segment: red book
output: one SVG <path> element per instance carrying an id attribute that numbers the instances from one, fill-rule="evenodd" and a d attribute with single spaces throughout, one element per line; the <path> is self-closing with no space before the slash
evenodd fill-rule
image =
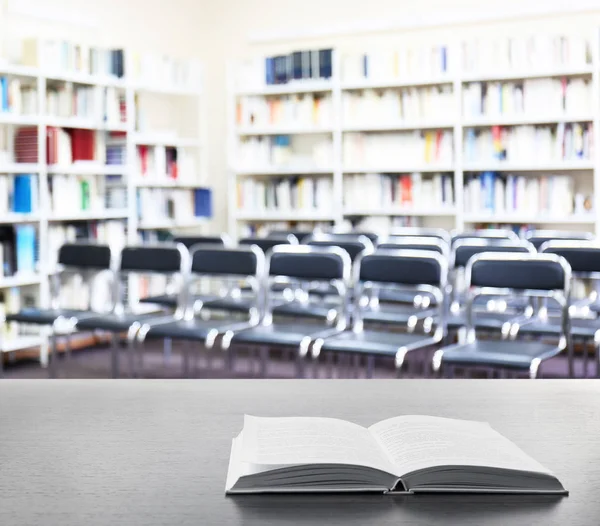
<path id="1" fill-rule="evenodd" d="M 90 161 L 94 160 L 94 155 L 95 151 L 94 144 L 94 131 L 85 129 L 72 129 L 70 133 L 71 135 L 72 145 L 73 161 Z"/>
<path id="2" fill-rule="evenodd" d="M 401 182 L 401 205 L 412 205 L 412 183 L 410 175 L 403 175 L 400 180 Z"/>
<path id="3" fill-rule="evenodd" d="M 14 142 L 15 159 L 17 163 L 38 163 L 38 131 L 37 127 L 21 127 L 16 132 Z"/>

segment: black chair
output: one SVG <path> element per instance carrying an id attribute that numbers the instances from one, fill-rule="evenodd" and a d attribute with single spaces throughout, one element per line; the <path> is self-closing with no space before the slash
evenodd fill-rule
<path id="1" fill-rule="evenodd" d="M 114 281 L 114 292 L 115 304 L 112 312 L 106 314 L 77 320 L 76 329 L 81 330 L 100 330 L 110 332 L 113 336 L 112 372 L 114 377 L 118 376 L 119 368 L 118 346 L 116 340 L 116 335 L 126 332 L 129 345 L 129 365 L 131 374 L 135 374 L 134 353 L 138 354 L 135 345 L 135 338 L 143 323 L 153 320 L 163 320 L 182 319 L 185 313 L 180 307 L 172 315 L 160 312 L 138 313 L 133 310 L 137 305 L 125 301 L 125 284 L 130 276 L 146 276 L 159 275 L 170 278 L 179 283 L 179 294 L 186 297 L 186 290 L 183 285 L 189 270 L 190 262 L 188 250 L 182 244 L 172 245 L 166 244 L 161 245 L 127 246 L 121 252 Z M 183 298 L 178 304 L 185 305 Z M 141 369 L 141 354 L 138 361 Z"/>
<path id="2" fill-rule="evenodd" d="M 464 278 L 464 271 L 471 258 L 482 253 L 515 253 L 532 254 L 536 252 L 533 246 L 526 241 L 498 240 L 491 242 L 486 238 L 468 238 L 457 241 L 452 248 L 450 264 L 451 270 L 451 283 L 452 291 L 448 326 L 449 330 L 456 330 L 466 326 L 466 318 L 465 295 L 461 282 Z M 477 329 L 492 331 L 501 331 L 504 337 L 510 336 L 511 320 L 517 320 L 521 316 L 527 317 L 533 315 L 530 298 L 524 298 L 495 298 L 481 297 L 476 300 L 474 307 L 474 323 Z"/>
<path id="3" fill-rule="evenodd" d="M 189 250 L 198 245 L 209 245 L 231 246 L 232 244 L 231 240 L 227 234 L 218 234 L 220 235 L 196 236 L 178 236 L 174 238 L 173 242 L 182 244 Z"/>
<path id="4" fill-rule="evenodd" d="M 490 244 L 501 240 L 517 242 L 519 241 L 519 237 L 514 231 L 506 229 L 479 229 L 481 230 L 465 231 L 453 231 L 451 234 L 451 247 L 453 247 L 456 242 L 467 239 L 478 239 L 487 240 Z"/>
<path id="5" fill-rule="evenodd" d="M 87 309 L 77 309 L 60 306 L 60 295 L 61 281 L 66 277 L 75 275 L 81 277 L 85 285 L 89 287 L 89 298 L 93 298 L 95 291 L 95 279 L 102 274 L 109 274 L 112 282 L 112 272 L 113 258 L 110 247 L 106 245 L 85 243 L 69 243 L 61 246 L 58 253 L 57 268 L 50 276 L 50 308 L 25 308 L 15 313 L 8 313 L 5 318 L 7 322 L 51 326 L 51 340 L 49 349 L 50 367 L 49 371 L 52 376 L 56 373 L 56 338 L 59 333 L 67 336 L 66 342 L 68 351 L 69 343 L 68 334 L 73 331 L 78 321 L 103 314 L 92 310 L 89 304 Z M 106 310 L 111 310 L 113 305 L 109 304 Z M 2 371 L 2 362 L 0 358 L 0 375 Z"/>
<path id="6" fill-rule="evenodd" d="M 254 245 L 261 249 L 265 254 L 275 246 L 280 245 L 297 245 L 298 241 L 295 236 L 291 235 L 282 236 L 258 237 L 251 237 L 241 238 L 238 242 L 238 246 L 249 246 Z"/>
<path id="7" fill-rule="evenodd" d="M 426 292 L 420 292 L 400 290 L 394 287 L 385 287 L 379 288 L 373 287 L 370 291 L 369 308 L 362 312 L 363 320 L 376 323 L 415 323 L 431 316 L 434 311 L 426 310 L 437 302 L 435 296 Z M 418 250 L 433 251 L 448 260 L 449 246 L 437 236 L 421 237 L 407 236 L 389 238 L 377 246 L 376 250 Z"/>
<path id="8" fill-rule="evenodd" d="M 408 237 L 429 238 L 436 238 L 449 246 L 451 243 L 451 238 L 449 233 L 445 230 L 437 228 L 409 227 L 394 228 L 390 232 L 388 238 Z"/>
<path id="9" fill-rule="evenodd" d="M 596 283 L 600 282 L 600 245 L 590 241 L 551 241 L 544 243 L 541 247 L 541 252 L 563 257 L 571 266 L 573 279 L 584 279 Z M 572 302 L 569 308 L 570 316 L 570 329 L 572 338 L 585 344 L 592 342 L 595 347 L 597 374 L 600 378 L 600 319 L 597 314 L 598 300 L 595 289 L 588 297 L 576 302 Z M 515 324 L 513 331 L 516 335 L 540 338 L 560 335 L 561 323 L 560 313 L 547 308 L 537 313 L 535 317 Z M 584 377 L 588 376 L 588 352 L 584 348 Z M 569 374 L 572 378 L 575 374 L 573 360 L 569 360 Z"/>
<path id="10" fill-rule="evenodd" d="M 180 295 L 180 301 L 185 301 L 179 306 L 184 315 L 178 319 L 151 320 L 143 323 L 137 334 L 139 344 L 149 338 L 166 338 L 182 340 L 187 343 L 184 347 L 184 375 L 189 376 L 189 342 L 201 343 L 207 351 L 212 349 L 217 338 L 228 330 L 240 330 L 253 327 L 259 324 L 263 307 L 261 283 L 264 276 L 264 253 L 255 245 L 243 247 L 231 248 L 198 245 L 191 253 L 191 272 L 184 286 L 188 291 L 194 281 L 207 277 L 239 280 L 248 284 L 251 294 L 245 296 L 244 301 L 250 302 L 243 310 L 248 313 L 248 319 L 242 321 L 229 319 L 217 321 L 197 318 L 198 309 L 194 305 L 194 297 L 190 295 Z"/>
<path id="11" fill-rule="evenodd" d="M 591 241 L 594 239 L 594 235 L 588 232 L 574 231 L 564 231 L 542 230 L 532 230 L 526 233 L 525 238 L 528 241 L 538 250 L 540 249 L 543 244 L 549 241 Z"/>
<path id="12" fill-rule="evenodd" d="M 569 330 L 569 315 L 568 311 L 571 270 L 564 258 L 551 254 L 483 253 L 471 257 L 467 266 L 466 277 L 468 294 L 467 307 L 467 341 L 437 350 L 432 361 L 433 371 L 441 373 L 445 367 L 482 368 L 490 368 L 528 374 L 530 378 L 537 378 L 542 362 L 568 349 L 572 361 L 572 348 Z M 556 344 L 540 341 L 530 341 L 506 339 L 500 340 L 495 339 L 483 340 L 477 338 L 473 317 L 473 307 L 476 297 L 484 296 L 519 296 L 550 298 L 559 303 L 561 307 L 561 324 Z"/>
<path id="13" fill-rule="evenodd" d="M 347 325 L 347 288 L 350 276 L 351 264 L 349 254 L 337 247 L 325 247 L 281 245 L 273 248 L 266 258 L 265 301 L 264 313 L 261 323 L 256 327 L 245 330 L 230 330 L 222 337 L 222 348 L 231 352 L 236 345 L 260 347 L 262 356 L 261 364 L 262 374 L 266 373 L 266 364 L 270 347 L 276 347 L 296 351 L 297 374 L 301 376 L 303 369 L 303 361 L 308 353 L 312 341 L 317 337 L 343 331 Z M 339 299 L 332 308 L 335 312 L 335 325 L 331 325 L 330 320 L 317 319 L 310 321 L 299 320 L 287 321 L 274 320 L 275 316 L 274 308 L 281 298 L 273 292 L 271 285 L 282 277 L 301 286 L 305 284 L 325 283 L 335 290 Z"/>
<path id="14" fill-rule="evenodd" d="M 312 235 L 313 235 L 313 231 L 299 230 L 295 230 L 275 230 L 268 233 L 267 237 L 279 237 L 277 238 L 286 237 L 290 235 L 295 237 L 299 243 L 303 243 L 304 239 Z"/>
<path id="15" fill-rule="evenodd" d="M 398 376 L 402 374 L 406 356 L 409 352 L 431 347 L 442 341 L 446 333 L 445 316 L 445 293 L 447 282 L 447 261 L 434 251 L 402 250 L 379 250 L 373 253 L 367 253 L 360 256 L 354 267 L 354 286 L 355 296 L 352 327 L 343 333 L 321 337 L 316 340 L 312 348 L 312 356 L 315 361 L 326 354 L 352 356 L 358 361 L 362 357 L 367 357 L 367 377 L 371 376 L 375 358 L 393 358 Z M 370 329 L 365 329 L 363 315 L 366 302 L 362 300 L 369 297 L 368 292 L 371 288 L 382 286 L 395 287 L 402 290 L 432 294 L 436 299 L 436 314 L 437 326 L 432 335 L 423 334 L 414 332 L 412 327 L 397 324 L 398 328 L 403 328 L 407 332 L 395 332 Z"/>

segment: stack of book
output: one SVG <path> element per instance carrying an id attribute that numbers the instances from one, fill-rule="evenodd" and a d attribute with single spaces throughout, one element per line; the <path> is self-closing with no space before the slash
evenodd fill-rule
<path id="1" fill-rule="evenodd" d="M 96 134 L 93 130 L 72 128 L 66 129 L 51 127 L 47 127 L 47 158 L 48 164 L 52 165 L 67 166 L 78 161 L 92 161 L 96 160 L 104 165 L 104 157 L 101 159 L 97 159 Z M 101 148 L 103 156 L 107 153 L 104 147 Z"/>
<path id="2" fill-rule="evenodd" d="M 462 59 L 463 71 L 471 73 L 526 72 L 551 70 L 563 68 L 579 68 L 591 66 L 591 49 L 590 44 L 585 37 L 577 34 L 567 36 L 563 35 L 551 35 L 539 33 L 531 36 L 523 36 L 503 37 L 495 39 L 483 38 L 462 42 Z"/>
<path id="3" fill-rule="evenodd" d="M 33 115 L 37 113 L 37 91 L 35 85 L 28 84 L 17 78 L 9 78 L 5 76 L 0 76 L 0 111 L 5 112 L 9 112 L 18 115 Z"/>
<path id="4" fill-rule="evenodd" d="M 591 198 L 576 194 L 573 177 L 561 175 L 546 175 L 539 177 L 534 176 L 502 175 L 495 172 L 486 172 L 482 174 L 466 178 L 464 197 L 464 204 L 466 213 L 519 214 L 531 216 L 542 215 L 555 217 L 566 217 L 575 213 L 584 215 L 592 207 Z"/>
<path id="5" fill-rule="evenodd" d="M 37 175 L 24 174 L 15 176 L 6 175 L 0 176 L 0 215 L 6 215 L 10 213 L 30 213 L 38 211 L 39 207 L 39 192 L 38 179 Z"/>
<path id="6" fill-rule="evenodd" d="M 383 133 L 376 134 L 358 133 L 351 133 L 345 134 L 343 142 L 343 155 L 344 163 L 351 171 L 353 166 L 393 167 L 397 166 L 400 172 L 412 165 L 435 164 L 452 164 L 453 158 L 452 131 L 439 131 Z"/>
<path id="7" fill-rule="evenodd" d="M 152 182 L 168 181 L 177 182 L 189 182 L 197 180 L 196 165 L 196 161 L 194 155 L 183 148 L 176 148 L 174 147 L 139 145 L 136 151 L 136 170 L 142 180 Z"/>
<path id="8" fill-rule="evenodd" d="M 14 227 L 0 227 L 0 261 L 2 261 L 2 268 L 0 272 L 0 277 L 8 277 L 18 274 L 31 274 L 35 273 L 37 265 L 37 233 L 36 228 L 32 225 L 18 225 Z"/>
<path id="9" fill-rule="evenodd" d="M 131 52 L 131 78 L 145 86 L 168 86 L 175 88 L 194 90 L 199 89 L 201 81 L 201 69 L 199 63 L 195 61 L 185 60 L 179 60 L 169 56 L 151 53 L 143 53 Z"/>
<path id="10" fill-rule="evenodd" d="M 440 115 L 449 121 L 455 114 L 455 103 L 451 85 L 429 87 L 376 90 L 369 89 L 361 90 L 344 91 L 342 96 L 343 122 L 347 125 L 398 123 L 403 121 L 412 122 L 422 119 L 439 119 Z"/>
<path id="11" fill-rule="evenodd" d="M 73 117 L 84 119 L 92 119 L 99 116 L 99 112 L 102 105 L 102 91 L 96 87 L 80 85 L 76 85 L 69 83 L 61 83 L 56 85 L 48 87 L 46 94 L 46 112 L 50 116 L 69 118 Z"/>
<path id="12" fill-rule="evenodd" d="M 592 89 L 591 80 L 578 78 L 568 79 L 563 77 L 562 79 L 553 78 L 543 79 L 529 79 L 519 82 L 491 82 L 487 83 L 475 82 L 469 83 L 463 87 L 463 105 L 465 116 L 469 117 L 480 116 L 523 115 L 544 116 L 559 116 L 564 113 L 568 114 L 591 115 L 592 111 Z"/>
<path id="13" fill-rule="evenodd" d="M 347 174 L 344 178 L 344 205 L 348 212 L 354 211 L 371 210 L 375 212 L 390 208 L 401 209 L 425 209 L 433 211 L 440 211 L 440 209 L 453 207 L 454 203 L 453 176 L 449 174 L 436 174 L 429 178 L 425 177 L 420 173 L 397 175 L 372 173 L 374 174 Z"/>
<path id="14" fill-rule="evenodd" d="M 307 50 L 297 51 L 284 55 L 271 56 L 264 58 L 249 59 L 241 63 L 237 71 L 238 77 L 237 81 L 239 87 L 246 88 L 250 86 L 255 87 L 292 83 L 297 83 L 322 80 L 329 80 L 333 75 L 333 49 L 321 49 L 319 50 Z"/>
<path id="15" fill-rule="evenodd" d="M 195 216 L 195 194 L 187 190 L 171 190 L 151 188 L 138 189 L 138 197 L 137 201 L 138 217 L 141 222 L 147 222 L 151 223 L 164 221 L 185 222 Z"/>
<path id="16" fill-rule="evenodd" d="M 286 135 L 278 136 L 259 136 L 249 137 L 239 143 L 237 155 L 238 167 L 246 171 L 275 168 L 286 168 L 304 171 L 314 169 L 331 169 L 333 162 L 333 140 L 329 137 L 319 137 L 311 138 L 310 153 L 304 153 L 307 149 L 305 143 L 301 154 L 300 148 L 295 150 L 292 137 Z"/>
<path id="17" fill-rule="evenodd" d="M 127 208 L 127 186 L 124 177 L 117 175 L 107 175 L 104 179 L 105 183 L 104 187 L 105 199 L 105 205 L 107 209 L 124 210 Z"/>
<path id="18" fill-rule="evenodd" d="M 560 123 L 556 125 L 532 126 L 516 126 L 512 127 L 496 126 L 483 130 L 467 129 L 465 134 L 464 151 L 464 159 L 468 162 L 489 162 L 506 161 L 512 163 L 541 163 L 548 161 L 589 160 L 591 156 L 593 138 L 592 123 L 578 123 L 570 124 Z"/>
<path id="19" fill-rule="evenodd" d="M 448 49 L 446 45 L 431 45 L 429 46 L 408 46 L 396 49 L 381 50 L 364 53 L 348 53 L 342 57 L 342 74 L 345 81 L 367 80 L 382 81 L 391 81 L 395 79 L 425 78 L 438 77 L 448 73 L 450 69 Z"/>
<path id="20" fill-rule="evenodd" d="M 243 127 L 286 126 L 330 126 L 332 122 L 332 96 L 312 93 L 275 97 L 267 97 L 247 96 L 239 98 L 237 102 L 236 113 L 237 125 Z"/>
<path id="21" fill-rule="evenodd" d="M 18 163 L 38 163 L 38 128 L 35 126 L 30 126 L 17 128 L 14 137 L 14 160 Z"/>
<path id="22" fill-rule="evenodd" d="M 103 49 L 80 44 L 76 44 L 66 41 L 31 38 L 23 41 L 22 48 L 22 64 L 40 68 L 50 72 L 78 73 L 102 76 L 110 76 L 120 78 L 124 76 L 124 53 L 122 49 Z"/>
<path id="23" fill-rule="evenodd" d="M 289 211 L 310 212 L 328 210 L 333 200 L 332 180 L 328 177 L 294 177 L 288 178 L 271 179 L 264 181 L 247 178 L 237 184 L 237 210 L 248 212 L 263 212 L 274 211 L 285 212 Z"/>
<path id="24" fill-rule="evenodd" d="M 126 144 L 106 144 L 106 164 L 111 166 L 120 165 L 126 165 Z"/>
<path id="25" fill-rule="evenodd" d="M 103 104 L 102 116 L 105 123 L 114 125 L 126 123 L 127 115 L 126 96 L 124 92 L 113 87 L 105 87 L 102 98 Z"/>

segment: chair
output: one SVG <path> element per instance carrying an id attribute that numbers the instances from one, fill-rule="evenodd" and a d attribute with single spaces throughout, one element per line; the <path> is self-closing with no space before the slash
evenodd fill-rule
<path id="1" fill-rule="evenodd" d="M 173 242 L 182 244 L 189 250 L 198 245 L 212 245 L 231 246 L 232 244 L 230 237 L 226 234 L 218 234 L 220 235 L 198 236 L 178 236 L 174 238 Z"/>
<path id="2" fill-rule="evenodd" d="M 365 231 L 346 231 L 342 232 L 334 230 L 326 234 L 333 239 L 337 239 L 341 241 L 348 240 L 353 240 L 363 236 L 367 238 L 375 245 L 376 245 L 379 239 L 379 235 L 373 232 Z"/>
<path id="3" fill-rule="evenodd" d="M 453 231 L 451 234 L 451 247 L 453 247 L 456 242 L 466 239 L 470 239 L 474 238 L 479 239 L 486 240 L 490 243 L 492 243 L 503 240 L 518 242 L 519 238 L 517 234 L 514 231 L 506 229 L 480 229 L 482 230 L 464 231 Z"/>
<path id="4" fill-rule="evenodd" d="M 464 270 L 472 257 L 482 253 L 517 253 L 532 254 L 536 252 L 533 246 L 526 241 L 498 240 L 491 243 L 488 238 L 469 238 L 456 241 L 452 249 L 451 256 L 451 278 L 452 296 L 448 321 L 448 330 L 455 330 L 466 326 L 466 314 L 464 306 L 464 297 L 460 283 Z M 533 313 L 529 310 L 530 298 L 511 298 L 509 302 L 481 297 L 476 302 L 474 309 L 474 322 L 476 327 L 481 330 L 502 331 L 503 336 L 508 336 L 511 328 L 510 321 L 521 315 L 529 316 Z"/>
<path id="5" fill-rule="evenodd" d="M 410 352 L 430 347 L 442 341 L 446 333 L 445 316 L 445 291 L 447 283 L 447 260 L 434 251 L 402 250 L 379 250 L 372 253 L 365 253 L 358 258 L 354 268 L 354 281 L 355 299 L 353 313 L 352 329 L 339 334 L 318 337 L 312 348 L 312 356 L 315 361 L 321 356 L 329 354 L 353 356 L 357 362 L 362 357 L 367 357 L 367 377 L 371 376 L 375 357 L 394 359 L 397 375 L 401 375 L 406 356 Z M 365 304 L 363 298 L 368 297 L 368 291 L 375 286 L 392 286 L 402 290 L 432 294 L 436 299 L 436 313 L 437 327 L 431 336 L 416 333 L 399 323 L 397 327 L 409 330 L 402 333 L 369 329 L 365 331 L 363 315 Z"/>
<path id="6" fill-rule="evenodd" d="M 267 237 L 279 237 L 277 238 L 286 237 L 290 235 L 295 237 L 299 243 L 302 243 L 306 237 L 313 235 L 313 231 L 297 230 L 275 230 L 268 233 Z"/>
<path id="7" fill-rule="evenodd" d="M 590 241 L 594 239 L 594 235 L 588 232 L 574 231 L 563 231 L 541 230 L 533 230 L 526 233 L 525 239 L 532 244 L 537 251 L 545 243 L 549 241 Z"/>
<path id="8" fill-rule="evenodd" d="M 191 254 L 191 270 L 184 286 L 188 291 L 193 282 L 205 277 L 242 280 L 247 283 L 252 293 L 243 299 L 250 304 L 244 309 L 248 314 L 248 320 L 242 321 L 229 319 L 220 321 L 199 319 L 194 304 L 194 297 L 180 295 L 180 311 L 184 313 L 179 319 L 150 320 L 142 324 L 137 334 L 139 344 L 149 338 L 166 338 L 184 340 L 184 377 L 189 375 L 189 342 L 199 342 L 208 350 L 212 349 L 217 338 L 229 330 L 239 330 L 256 326 L 260 320 L 263 307 L 261 282 L 264 276 L 264 253 L 255 245 L 233 248 L 197 245 Z"/>
<path id="9" fill-rule="evenodd" d="M 558 240 L 545 242 L 540 249 L 544 254 L 552 254 L 563 257 L 571 267 L 573 277 L 592 281 L 597 284 L 600 280 L 600 245 L 591 241 L 581 241 Z M 600 378 L 600 320 L 597 314 L 599 301 L 595 289 L 588 298 L 570 304 L 569 308 L 570 314 L 570 327 L 572 339 L 586 343 L 593 342 L 595 347 L 597 374 Z M 558 335 L 561 330 L 561 321 L 560 314 L 550 309 L 539 311 L 538 315 L 515 325 L 513 331 L 515 335 L 538 337 L 549 337 Z M 588 376 L 588 352 L 584 351 L 584 377 Z M 569 360 L 569 374 L 572 378 L 575 374 L 573 360 Z"/>
<path id="10" fill-rule="evenodd" d="M 390 232 L 388 238 L 408 237 L 429 238 L 435 238 L 440 240 L 449 246 L 451 243 L 451 238 L 449 233 L 445 230 L 436 228 L 408 227 L 394 228 Z"/>
<path id="11" fill-rule="evenodd" d="M 347 325 L 347 288 L 350 276 L 351 262 L 348 253 L 337 247 L 318 247 L 303 245 L 280 245 L 273 248 L 266 258 L 266 279 L 264 287 L 265 295 L 264 313 L 261 323 L 256 327 L 244 330 L 230 330 L 222 338 L 222 348 L 232 353 L 233 347 L 239 345 L 261 347 L 262 361 L 261 371 L 266 374 L 266 364 L 270 346 L 296 351 L 297 374 L 302 375 L 304 359 L 307 355 L 312 341 L 318 337 L 343 331 Z M 332 308 L 335 315 L 335 325 L 330 324 L 330 320 L 317 319 L 310 321 L 283 321 L 275 319 L 276 315 L 273 307 L 279 300 L 270 286 L 280 278 L 284 278 L 301 286 L 310 283 L 324 283 L 331 285 L 337 296 L 338 300 Z"/>
<path id="12" fill-rule="evenodd" d="M 283 244 L 286 245 L 297 245 L 298 241 L 296 237 L 290 234 L 289 235 L 283 236 L 257 237 L 251 237 L 241 238 L 238 242 L 238 246 L 254 245 L 260 248 L 265 253 L 275 246 Z"/>
<path id="13" fill-rule="evenodd" d="M 537 378 L 542 362 L 568 349 L 570 358 L 572 360 L 572 348 L 569 330 L 569 315 L 568 311 L 571 269 L 564 258 L 551 254 L 485 253 L 474 255 L 469 261 L 466 270 L 466 280 L 468 293 L 467 306 L 467 333 L 466 342 L 453 345 L 440 349 L 435 353 L 432 362 L 433 370 L 441 374 L 446 366 L 455 367 L 489 368 L 528 374 L 530 378 Z M 561 305 L 561 326 L 557 343 L 553 344 L 540 341 L 505 340 L 482 340 L 477 337 L 473 316 L 474 300 L 480 296 L 515 296 L 551 298 Z"/>
<path id="14" fill-rule="evenodd" d="M 112 277 L 111 270 L 113 263 L 113 256 L 108 245 L 84 243 L 69 243 L 61 246 L 58 253 L 57 268 L 50 278 L 50 308 L 25 308 L 15 313 L 8 313 L 4 319 L 9 322 L 47 326 L 51 326 L 50 361 L 49 375 L 56 375 L 56 339 L 57 333 L 63 333 L 67 335 L 74 329 L 78 321 L 83 319 L 97 316 L 103 313 L 92 310 L 89 304 L 87 309 L 63 308 L 60 304 L 60 289 L 61 281 L 67 276 L 79 276 L 89 288 L 89 298 L 94 297 L 95 289 L 95 279 L 101 274 L 108 273 Z M 0 358 L 0 375 L 2 371 L 2 362 Z M 69 341 L 67 336 L 67 349 L 69 346 Z M 108 304 L 109 310 L 113 306 Z"/>
<path id="15" fill-rule="evenodd" d="M 135 374 L 134 353 L 138 354 L 135 345 L 135 338 L 143 323 L 150 320 L 183 319 L 184 311 L 178 308 L 173 315 L 158 312 L 141 314 L 132 310 L 135 305 L 125 305 L 125 282 L 129 276 L 144 275 L 158 275 L 175 279 L 179 284 L 179 294 L 186 296 L 186 290 L 183 284 L 189 271 L 190 260 L 188 250 L 181 244 L 174 245 L 165 244 L 160 245 L 128 246 L 122 249 L 119 262 L 115 274 L 113 295 L 115 299 L 115 304 L 111 313 L 78 319 L 75 327 L 79 330 L 103 330 L 111 333 L 113 337 L 112 370 L 114 377 L 118 376 L 119 363 L 118 348 L 116 337 L 119 333 L 126 333 L 129 346 L 129 365 L 131 374 Z M 185 304 L 182 298 L 179 305 Z M 139 358 L 141 368 L 141 354 Z"/>

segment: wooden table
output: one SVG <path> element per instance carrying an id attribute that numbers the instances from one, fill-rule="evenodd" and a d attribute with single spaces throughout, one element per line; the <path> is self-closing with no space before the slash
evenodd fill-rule
<path id="1" fill-rule="evenodd" d="M 587 380 L 330 380 L 295 380 L 53 381 L 35 380 L 31 381 L 0 381 L 0 524 L 9 526 L 156 525 L 342 525 L 347 526 L 427 524 L 490 526 L 513 524 L 549 526 L 600 525 L 600 381 Z M 248 496 L 224 497 L 224 485 L 232 437 L 241 430 L 243 413 L 267 416 L 296 415 L 335 416 L 367 425 L 388 417 L 404 414 L 427 414 L 487 421 L 558 475 L 570 493 L 570 497 L 441 495 L 422 496 L 360 495 Z"/>

